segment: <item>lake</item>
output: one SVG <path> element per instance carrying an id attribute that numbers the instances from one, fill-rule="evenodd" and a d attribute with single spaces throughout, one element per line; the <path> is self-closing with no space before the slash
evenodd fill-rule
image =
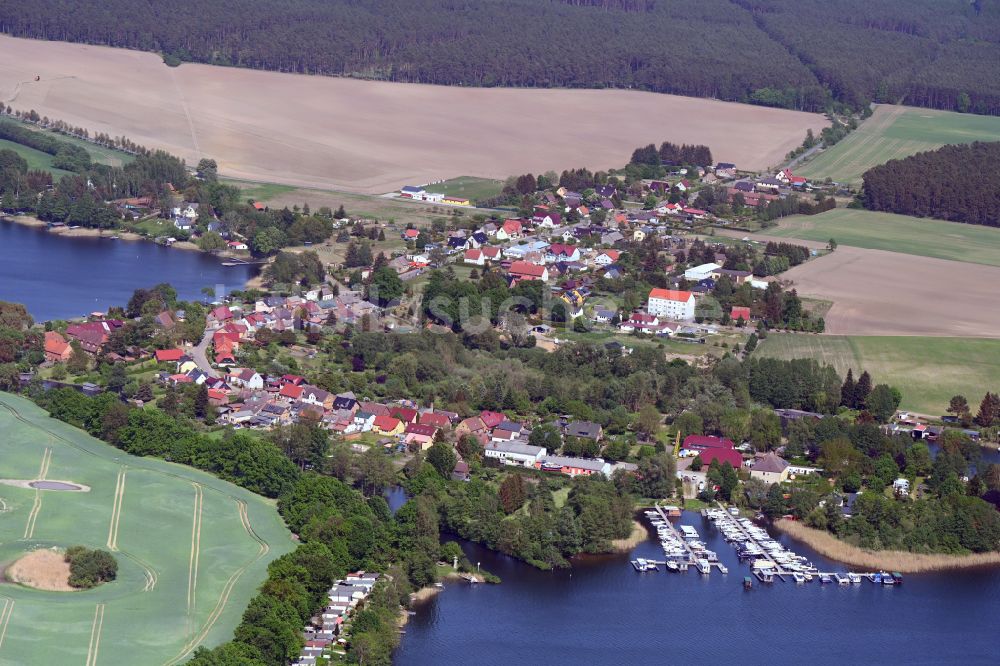
<path id="1" fill-rule="evenodd" d="M 167 248 L 154 243 L 85 237 L 66 237 L 7 221 L 0 221 L 0 300 L 24 303 L 36 321 L 84 316 L 91 311 L 104 311 L 112 305 L 125 305 L 136 288 L 167 282 L 176 288 L 181 299 L 188 300 L 203 298 L 202 287 L 213 287 L 220 296 L 218 284 L 228 290 L 241 288 L 257 269 L 251 266 L 224 267 L 218 258 L 204 253 Z"/>
<path id="2" fill-rule="evenodd" d="M 1000 623 L 996 602 L 1000 591 L 1000 569 L 906 575 L 904 585 L 886 589 L 867 582 L 850 587 L 776 582 L 768 587 L 754 579 L 753 590 L 743 590 L 742 579 L 750 572 L 708 520 L 687 511 L 679 522 L 696 528 L 708 546 L 730 570 L 726 576 L 715 570 L 707 578 L 697 573 L 636 572 L 629 564 L 630 557 L 663 558 L 658 541 L 648 540 L 628 555 L 595 557 L 579 560 L 571 570 L 544 572 L 466 541 L 462 545 L 470 559 L 503 578 L 502 585 L 447 584 L 443 593 L 415 607 L 394 661 L 403 666 L 543 664 L 547 665 L 594 664 L 833 664 L 942 663 L 996 664 Z M 780 540 L 827 571 L 848 570 L 782 535 Z"/>

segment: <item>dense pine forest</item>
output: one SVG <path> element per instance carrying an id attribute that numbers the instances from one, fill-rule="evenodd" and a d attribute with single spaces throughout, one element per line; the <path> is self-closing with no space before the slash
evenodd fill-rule
<path id="1" fill-rule="evenodd" d="M 0 0 L 0 30 L 16 36 L 107 45 L 160 52 L 169 65 L 188 61 L 283 71 L 455 85 L 548 87 L 633 88 L 817 111 L 837 102 L 856 108 L 870 101 L 895 102 L 985 114 L 1000 114 L 1000 2 L 996 0 L 833 0 L 467 0 L 463 3 L 431 0 L 246 0 L 237 7 L 220 0 L 163 0 L 151 4 L 123 0 Z"/>
<path id="2" fill-rule="evenodd" d="M 1000 226 L 1000 173 L 996 170 L 1000 160 L 1000 142 L 977 143 L 962 145 L 947 145 L 937 150 L 920 153 L 902 160 L 893 160 L 872 169 L 864 174 L 863 196 L 866 207 L 875 210 L 991 226 Z"/>

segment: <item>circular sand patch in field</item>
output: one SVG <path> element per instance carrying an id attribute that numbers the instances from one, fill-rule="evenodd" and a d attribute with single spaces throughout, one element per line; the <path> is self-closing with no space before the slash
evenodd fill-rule
<path id="1" fill-rule="evenodd" d="M 65 561 L 63 553 L 50 549 L 38 549 L 22 557 L 8 567 L 5 573 L 7 581 L 46 591 L 75 591 L 76 589 L 69 585 L 70 567 L 69 563 Z"/>

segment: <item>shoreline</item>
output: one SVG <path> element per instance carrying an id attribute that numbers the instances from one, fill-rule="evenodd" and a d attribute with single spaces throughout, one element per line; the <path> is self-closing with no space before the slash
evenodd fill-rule
<path id="1" fill-rule="evenodd" d="M 53 229 L 48 227 L 47 223 L 33 216 L 25 215 L 0 215 L 0 220 L 6 221 L 23 226 L 41 230 L 47 230 L 48 233 L 69 238 L 110 238 L 117 235 L 117 240 L 132 242 L 148 242 L 156 244 L 154 239 L 132 232 L 121 229 L 100 229 L 79 227 L 75 229 L 63 227 Z M 178 241 L 168 246 L 163 246 L 169 249 L 174 249 L 190 252 L 197 252 L 214 257 L 222 261 L 229 259 L 239 259 L 245 261 L 251 258 L 242 253 L 225 250 L 213 252 L 204 252 L 192 241 Z M 263 281 L 261 275 L 264 266 L 262 263 L 260 272 L 246 281 L 244 289 L 263 288 Z"/>
<path id="2" fill-rule="evenodd" d="M 625 538 L 613 540 L 611 543 L 611 552 L 618 553 L 625 553 L 629 552 L 635 547 L 649 539 L 649 533 L 645 526 L 637 519 L 633 517 L 633 523 L 632 530 L 629 536 Z"/>
<path id="3" fill-rule="evenodd" d="M 825 557 L 850 565 L 868 567 L 885 571 L 897 571 L 903 573 L 920 573 L 956 569 L 987 567 L 1000 565 L 1000 552 L 978 553 L 963 555 L 913 553 L 901 551 L 872 551 L 855 546 L 842 541 L 830 534 L 801 524 L 795 521 L 781 519 L 772 524 L 778 531 L 802 542 Z"/>

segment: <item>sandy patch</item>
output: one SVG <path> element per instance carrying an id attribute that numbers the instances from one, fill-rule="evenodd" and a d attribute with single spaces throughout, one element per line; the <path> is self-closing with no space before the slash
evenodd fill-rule
<path id="1" fill-rule="evenodd" d="M 9 581 L 38 589 L 49 591 L 76 591 L 68 583 L 70 572 L 70 564 L 65 562 L 63 553 L 47 549 L 41 549 L 32 552 L 19 559 L 6 570 L 6 576 Z"/>
<path id="2" fill-rule="evenodd" d="M 425 183 L 463 175 L 502 179 L 513 174 L 580 167 L 603 169 L 624 165 L 635 146 L 666 141 L 709 144 L 716 160 L 734 162 L 742 168 L 756 169 L 779 164 L 787 152 L 800 144 L 808 128 L 817 132 L 828 123 L 822 115 L 676 96 L 621 90 L 492 89 L 375 82 L 188 64 L 169 69 L 155 54 L 93 46 L 19 39 L 0 36 L 0 99 L 18 109 L 30 110 L 99 132 L 125 136 L 148 147 L 165 149 L 195 164 L 203 155 L 217 159 L 221 174 L 252 180 L 367 193 L 387 192 L 407 183 Z"/>

